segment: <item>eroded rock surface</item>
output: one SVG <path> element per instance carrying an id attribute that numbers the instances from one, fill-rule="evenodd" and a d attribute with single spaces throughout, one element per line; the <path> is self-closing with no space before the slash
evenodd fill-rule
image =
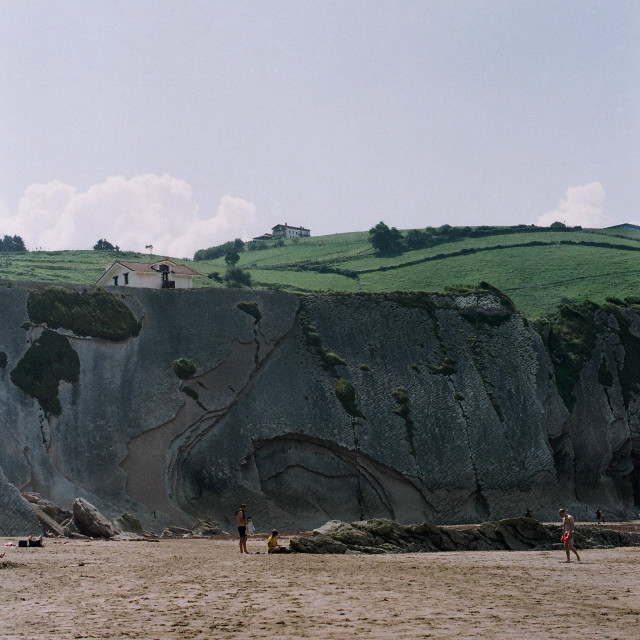
<path id="1" fill-rule="evenodd" d="M 310 537 L 293 538 L 290 542 L 290 549 L 302 553 L 327 554 L 359 553 L 364 554 L 432 552 L 442 551 L 537 550 L 561 548 L 561 526 L 544 525 L 533 518 L 513 518 L 494 522 L 486 522 L 478 526 L 456 527 L 437 526 L 430 523 L 403 525 L 392 521 L 377 519 L 349 524 L 338 521 L 331 521 L 313 531 Z M 640 535 L 614 531 L 599 526 L 589 527 L 581 526 L 576 529 L 575 544 L 578 549 L 587 549 L 609 547 L 640 546 Z"/>
<path id="2" fill-rule="evenodd" d="M 58 382 L 59 415 L 45 414 L 38 401 L 11 382 L 10 373 L 46 328 L 28 318 L 28 287 L 0 287 L 0 350 L 7 355 L 7 367 L 0 369 L 0 462 L 13 486 L 68 509 L 76 496 L 90 502 L 108 519 L 126 512 L 138 518 L 145 530 L 159 532 L 171 524 L 188 530 L 196 519 L 208 514 L 225 529 L 235 530 L 234 511 L 244 501 L 258 530 L 308 530 L 334 518 L 347 522 L 383 518 L 400 522 L 468 523 L 504 519 L 532 509 L 539 518 L 552 519 L 560 506 L 568 507 L 578 519 L 587 519 L 598 504 L 610 518 L 636 517 L 639 502 L 640 401 L 637 388 L 621 386 L 619 373 L 632 362 L 613 320 L 604 313 L 591 359 L 583 366 L 571 414 L 558 394 L 553 364 L 542 339 L 504 297 L 491 290 L 447 295 L 417 294 L 298 296 L 281 292 L 234 290 L 113 290 L 142 324 L 139 334 L 118 342 L 78 335 L 59 327 L 81 364 L 77 382 Z M 197 365 L 194 377 L 178 379 L 170 363 L 184 357 Z M 640 315 L 629 309 L 625 336 L 640 332 Z M 335 391 L 349 388 L 348 402 Z"/>

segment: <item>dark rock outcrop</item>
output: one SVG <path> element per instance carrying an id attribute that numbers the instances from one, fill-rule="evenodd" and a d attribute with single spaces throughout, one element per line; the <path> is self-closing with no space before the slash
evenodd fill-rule
<path id="1" fill-rule="evenodd" d="M 57 383 L 60 412 L 44 415 L 39 400 L 11 381 L 11 373 L 47 327 L 28 316 L 29 287 L 0 287 L 0 350 L 7 355 L 7 366 L 0 369 L 0 462 L 11 484 L 67 509 L 77 496 L 88 501 L 109 519 L 129 512 L 150 532 L 176 525 L 187 530 L 195 520 L 208 513 L 224 528 L 232 530 L 236 506 L 245 501 L 258 530 L 307 530 L 333 518 L 348 521 L 383 518 L 400 522 L 468 523 L 503 519 L 531 508 L 538 517 L 552 519 L 560 506 L 568 507 L 577 519 L 587 519 L 587 509 L 600 504 L 610 518 L 632 517 L 640 510 L 640 392 L 632 385 L 622 383 L 618 373 L 633 364 L 628 345 L 634 331 L 640 336 L 640 313 L 629 309 L 622 336 L 620 316 L 599 318 L 591 357 L 581 370 L 571 414 L 558 393 L 554 367 L 544 342 L 505 297 L 489 288 L 446 295 L 420 294 L 297 296 L 281 292 L 237 290 L 112 290 L 142 325 L 139 334 L 117 341 L 74 334 L 71 328 L 57 327 L 80 362 L 77 381 Z M 185 380 L 175 375 L 171 363 L 182 358 L 195 363 L 195 375 Z"/>
<path id="2" fill-rule="evenodd" d="M 349 524 L 338 521 L 331 521 L 313 531 L 310 537 L 293 538 L 290 542 L 290 549 L 302 553 L 325 554 L 357 553 L 366 554 L 430 552 L 444 551 L 537 550 L 560 548 L 561 527 L 554 525 L 544 525 L 532 518 L 513 518 L 494 522 L 486 522 L 478 526 L 456 527 L 437 526 L 430 523 L 404 525 L 392 521 L 377 519 Z M 630 546 L 640 546 L 640 534 L 631 534 L 614 531 L 600 527 L 581 527 L 576 529 L 575 545 L 579 549 Z"/>
<path id="3" fill-rule="evenodd" d="M 0 537 L 7 536 L 25 536 L 40 531 L 40 525 L 38 520 L 30 508 L 27 500 L 22 497 L 17 489 L 9 483 L 0 466 Z"/>

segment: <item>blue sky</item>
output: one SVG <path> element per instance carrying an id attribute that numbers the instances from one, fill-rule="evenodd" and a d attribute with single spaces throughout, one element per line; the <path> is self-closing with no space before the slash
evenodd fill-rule
<path id="1" fill-rule="evenodd" d="M 557 219 L 589 227 L 640 221 L 640 2 L 634 0 L 580 1 L 515 0 L 289 1 L 49 1 L 1 0 L 0 5 L 0 145 L 0 233 L 21 234 L 29 249 L 90 248 L 99 237 L 136 251 L 151 243 L 157 253 L 190 258 L 195 250 L 238 237 L 251 238 L 281 222 L 308 227 L 316 235 L 368 229 L 381 220 L 402 229 L 441 225 L 548 224 Z"/>

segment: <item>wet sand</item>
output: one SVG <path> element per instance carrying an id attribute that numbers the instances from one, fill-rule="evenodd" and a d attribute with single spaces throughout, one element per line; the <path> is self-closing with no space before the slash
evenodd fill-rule
<path id="1" fill-rule="evenodd" d="M 347 555 L 338 556 L 239 554 L 236 540 L 223 537 L 214 539 L 162 540 L 154 542 L 45 540 L 45 548 L 10 548 L 0 563 L 0 637 L 4 640 L 27 639 L 47 640 L 136 638 L 140 639 L 209 638 L 309 638 L 313 639 L 372 638 L 576 638 L 637 639 L 640 635 L 640 547 L 582 551 L 582 563 L 564 564 L 564 552 L 467 552 L 369 556 Z M 264 551 L 265 539 L 249 539 L 249 551 Z"/>

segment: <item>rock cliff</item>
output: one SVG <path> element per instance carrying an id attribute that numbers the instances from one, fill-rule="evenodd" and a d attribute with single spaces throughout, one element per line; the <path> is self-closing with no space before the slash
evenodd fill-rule
<path id="1" fill-rule="evenodd" d="M 333 519 L 346 521 L 386 518 L 401 522 L 463 523 L 522 515 L 528 506 L 538 518 L 552 518 L 562 504 L 581 518 L 598 504 L 615 517 L 630 517 L 640 500 L 637 459 L 640 443 L 638 391 L 619 382 L 626 352 L 616 316 L 600 309 L 595 341 L 575 384 L 575 402 L 570 413 L 557 390 L 555 368 L 547 345 L 504 296 L 489 287 L 457 294 L 417 294 L 297 296 L 281 292 L 209 289 L 189 290 L 114 289 L 115 306 L 100 292 L 69 289 L 73 296 L 50 297 L 30 286 L 0 286 L 0 466 L 15 488 L 36 492 L 68 508 L 76 497 L 88 500 L 107 516 L 134 513 L 147 529 L 159 531 L 168 525 L 188 525 L 205 514 L 232 530 L 234 508 L 245 501 L 258 529 L 307 530 Z M 196 366 L 192 377 L 178 377 L 171 364 L 179 358 Z M 640 314 L 626 309 L 625 337 L 640 327 Z M 126 328 L 117 333 L 106 330 L 114 324 Z"/>

